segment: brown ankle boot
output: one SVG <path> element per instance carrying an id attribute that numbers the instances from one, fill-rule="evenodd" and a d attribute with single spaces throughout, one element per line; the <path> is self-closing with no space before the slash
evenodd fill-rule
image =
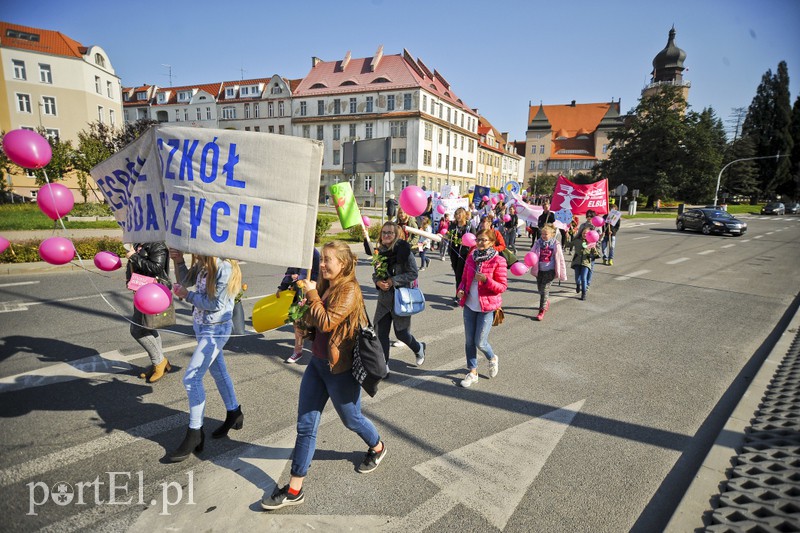
<path id="1" fill-rule="evenodd" d="M 168 361 L 166 357 L 158 364 L 153 367 L 153 371 L 148 380 L 148 383 L 153 383 L 157 381 L 163 377 L 165 373 L 171 371 L 171 366 Z"/>

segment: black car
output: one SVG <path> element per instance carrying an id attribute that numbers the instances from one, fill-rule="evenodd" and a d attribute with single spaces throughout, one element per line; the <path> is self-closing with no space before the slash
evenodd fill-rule
<path id="1" fill-rule="evenodd" d="M 786 204 L 785 205 L 785 212 L 789 214 L 796 214 L 800 213 L 800 203 L 796 202 L 790 202 Z"/>
<path id="2" fill-rule="evenodd" d="M 700 209 L 689 209 L 678 215 L 676 222 L 676 227 L 678 231 L 682 231 L 686 229 L 703 231 L 701 233 L 708 234 L 715 233 L 720 234 L 727 233 L 736 236 L 741 236 L 747 231 L 747 224 L 734 217 L 728 212 L 712 208 L 702 208 Z"/>
<path id="3" fill-rule="evenodd" d="M 779 202 L 771 202 L 764 206 L 761 210 L 762 215 L 768 214 L 781 215 L 785 215 L 786 209 L 783 203 Z"/>

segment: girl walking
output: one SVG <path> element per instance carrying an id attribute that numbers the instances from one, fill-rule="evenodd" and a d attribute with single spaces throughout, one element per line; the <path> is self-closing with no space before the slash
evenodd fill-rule
<path id="1" fill-rule="evenodd" d="M 429 266 L 431 259 L 426 255 L 431 249 L 431 239 L 428 237 L 420 236 L 417 245 L 420 257 L 420 263 L 419 272 L 424 270 Z M 421 229 L 431 234 L 432 230 L 430 220 L 428 217 L 422 217 L 421 224 Z"/>
<path id="2" fill-rule="evenodd" d="M 554 278 L 564 282 L 567 278 L 563 249 L 557 239 L 557 229 L 551 224 L 546 224 L 541 230 L 541 237 L 535 242 L 531 251 L 537 258 L 530 272 L 537 280 L 537 286 L 540 296 L 539 313 L 534 319 L 541 322 L 550 305 L 549 298 L 550 288 Z"/>
<path id="3" fill-rule="evenodd" d="M 244 417 L 224 361 L 223 348 L 231 335 L 234 300 L 241 288 L 242 275 L 237 261 L 208 256 L 192 256 L 192 269 L 187 269 L 181 251 L 170 250 L 170 257 L 174 259 L 176 276 L 180 282 L 173 285 L 173 294 L 193 304 L 193 325 L 198 344 L 187 367 L 183 380 L 189 402 L 189 426 L 183 442 L 169 457 L 172 462 L 184 461 L 193 452 L 202 452 L 204 445 L 203 425 L 206 397 L 203 380 L 208 370 L 214 379 L 227 411 L 225 422 L 212 432 L 212 438 L 225 437 L 230 429 L 241 429 Z M 189 291 L 184 286 L 194 286 L 195 290 Z"/>
<path id="4" fill-rule="evenodd" d="M 574 254 L 571 262 L 571 266 L 575 272 L 576 282 L 576 293 L 581 293 L 581 300 L 586 300 L 586 296 L 591 278 L 591 274 L 595 259 L 600 256 L 596 243 L 588 243 L 585 237 L 586 233 L 594 229 L 592 225 L 583 225 L 578 234 L 573 241 L 574 250 Z"/>
<path id="5" fill-rule="evenodd" d="M 504 258 L 493 246 L 496 236 L 493 229 L 481 229 L 476 236 L 476 245 L 467 260 L 462 281 L 458 289 L 459 305 L 463 306 L 463 317 L 465 332 L 465 348 L 468 372 L 466 376 L 459 384 L 463 387 L 469 387 L 478 381 L 477 365 L 477 351 L 479 348 L 489 361 L 489 378 L 495 377 L 499 369 L 499 361 L 488 341 L 488 336 L 493 323 L 494 311 L 502 306 L 502 294 L 507 288 L 507 266 Z"/>
<path id="6" fill-rule="evenodd" d="M 456 289 L 460 286 L 465 266 L 466 259 L 469 252 L 470 248 L 462 245 L 461 240 L 464 234 L 469 232 L 469 213 L 463 208 L 458 208 L 454 214 L 454 218 L 447 233 L 449 255 L 456 282 Z M 459 304 L 459 299 L 457 296 L 453 299 L 455 304 Z"/>
<path id="7" fill-rule="evenodd" d="M 357 471 L 361 473 L 369 473 L 375 470 L 386 455 L 386 447 L 373 423 L 361 413 L 361 387 L 351 373 L 354 348 L 359 327 L 366 319 L 363 297 L 355 275 L 357 259 L 347 244 L 341 241 L 331 241 L 322 248 L 320 267 L 321 282 L 303 281 L 310 307 L 303 319 L 313 331 L 312 358 L 303 375 L 299 392 L 296 440 L 293 453 L 289 482 L 262 500 L 261 505 L 264 510 L 275 510 L 287 506 L 298 505 L 304 502 L 303 484 L 315 452 L 319 422 L 324 408 L 330 399 L 340 418 L 347 428 L 356 433 L 369 448 Z"/>

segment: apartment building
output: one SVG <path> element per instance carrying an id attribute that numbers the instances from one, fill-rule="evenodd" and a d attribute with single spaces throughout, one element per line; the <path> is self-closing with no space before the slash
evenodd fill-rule
<path id="1" fill-rule="evenodd" d="M 77 144 L 79 132 L 88 128 L 88 124 L 97 120 L 112 125 L 120 125 L 122 120 L 121 85 L 108 54 L 98 45 L 86 46 L 60 32 L 0 22 L 0 60 L 3 84 L 0 88 L 0 129 L 6 132 L 15 129 L 44 129 L 48 135 Z M 14 193 L 32 198 L 38 189 L 32 174 L 22 170 L 9 176 Z M 80 197 L 75 179 L 68 177 L 62 183 L 73 191 L 77 201 Z"/>
<path id="2" fill-rule="evenodd" d="M 416 59 L 405 49 L 402 54 L 384 55 L 381 45 L 373 57 L 352 58 L 349 51 L 341 60 L 327 61 L 312 57 L 312 68 L 293 93 L 292 114 L 293 135 L 324 141 L 325 148 L 320 189 L 320 198 L 329 185 L 349 179 L 358 202 L 368 206 L 381 204 L 384 192 L 399 191 L 410 184 L 437 191 L 444 185 L 456 185 L 462 193 L 475 184 L 478 149 L 478 115 L 456 95 L 449 83 L 439 71 L 430 69 L 421 59 Z M 342 171 L 344 144 L 351 141 L 391 136 L 391 173 L 386 184 L 384 174 L 344 175 Z"/>
<path id="3" fill-rule="evenodd" d="M 523 158 L 517 154 L 514 143 L 507 140 L 508 133 L 500 133 L 484 116 L 479 116 L 479 122 L 478 135 L 479 133 L 476 184 L 486 186 L 499 190 L 508 181 L 519 181 Z"/>

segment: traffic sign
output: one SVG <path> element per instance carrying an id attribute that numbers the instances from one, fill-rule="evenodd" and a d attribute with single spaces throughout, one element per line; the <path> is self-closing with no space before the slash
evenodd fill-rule
<path id="1" fill-rule="evenodd" d="M 628 188 L 625 184 L 621 184 L 615 188 L 614 191 L 614 196 L 623 196 L 628 193 Z"/>

